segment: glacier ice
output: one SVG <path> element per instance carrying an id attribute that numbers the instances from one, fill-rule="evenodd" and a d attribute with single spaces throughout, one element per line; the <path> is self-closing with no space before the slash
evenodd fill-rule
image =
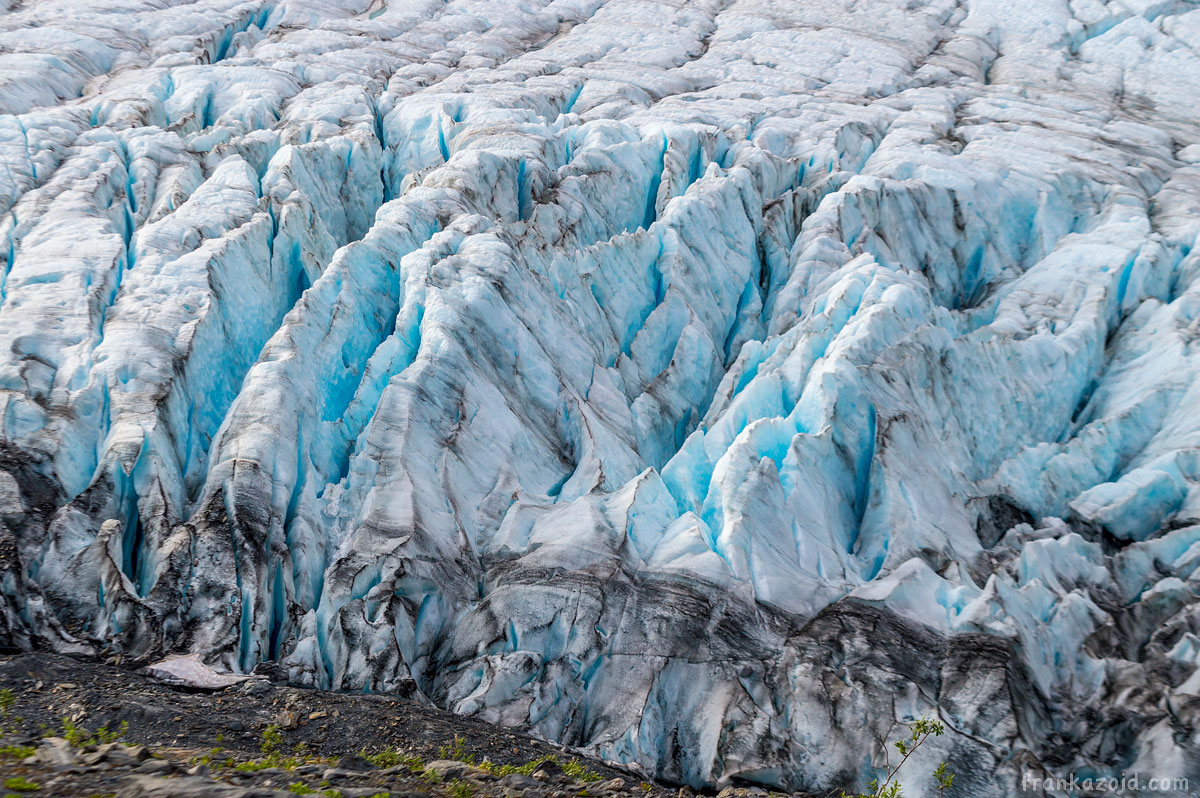
<path id="1" fill-rule="evenodd" d="M 0 29 L 0 603 L 0 644 L 152 661 L 170 655 L 240 674 L 273 661 L 295 682 L 329 689 L 420 692 L 445 708 L 517 727 L 693 787 L 739 781 L 817 792 L 869 779 L 896 724 L 928 713 L 950 727 L 929 754 L 948 760 L 965 795 L 1015 795 L 1023 776 L 1163 771 L 1200 781 L 1200 121 L 1200 7 L 1185 0 L 658 0 L 196 0 L 192 2 L 7 2 Z"/>

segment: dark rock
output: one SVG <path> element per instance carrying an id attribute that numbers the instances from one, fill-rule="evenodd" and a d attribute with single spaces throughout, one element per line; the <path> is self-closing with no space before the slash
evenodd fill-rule
<path id="1" fill-rule="evenodd" d="M 36 748 L 40 743 L 42 738 L 33 735 L 17 733 L 6 737 L 0 737 L 0 747 L 9 746 L 32 746 Z"/>
<path id="2" fill-rule="evenodd" d="M 980 513 L 976 523 L 976 533 L 981 544 L 986 548 L 991 548 L 1001 539 L 1008 530 L 1020 524 L 1036 524 L 1036 519 L 1031 514 L 1008 497 L 1001 495 L 988 496 L 986 509 Z"/>
<path id="3" fill-rule="evenodd" d="M 542 786 L 540 782 L 524 774 L 514 773 L 500 778 L 499 784 L 504 787 L 521 790 L 538 788 Z"/>
<path id="4" fill-rule="evenodd" d="M 537 773 L 545 773 L 548 777 L 553 778 L 565 775 L 561 767 L 554 760 L 547 760 L 538 765 L 535 774 L 535 778 Z"/>
<path id="5" fill-rule="evenodd" d="M 137 772 L 149 775 L 164 775 L 168 774 L 174 769 L 174 765 L 170 761 L 155 759 L 149 759 L 137 767 Z"/>
<path id="6" fill-rule="evenodd" d="M 338 767 L 345 770 L 360 771 L 374 770 L 376 766 L 366 759 L 359 755 L 351 753 L 343 755 L 338 761 Z"/>
<path id="7" fill-rule="evenodd" d="M 276 662 L 261 662 L 254 667 L 252 674 L 253 676 L 260 677 L 275 682 L 286 682 L 288 674 L 286 668 Z"/>

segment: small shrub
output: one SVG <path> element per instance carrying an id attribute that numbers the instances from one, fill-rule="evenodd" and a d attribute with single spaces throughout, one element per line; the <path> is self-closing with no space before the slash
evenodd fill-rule
<path id="1" fill-rule="evenodd" d="M 938 784 L 938 791 L 939 795 L 944 794 L 953 784 L 955 775 L 946 771 L 947 762 L 941 762 L 933 773 L 933 775 Z"/>
<path id="2" fill-rule="evenodd" d="M 453 746 L 444 745 L 439 748 L 438 759 L 459 761 L 467 764 L 476 765 L 476 760 L 475 756 L 465 751 L 465 739 L 455 734 Z"/>
<path id="3" fill-rule="evenodd" d="M 882 782 L 874 778 L 868 785 L 869 792 L 852 796 L 843 791 L 840 798 L 902 798 L 902 788 L 896 777 L 898 772 L 916 750 L 932 736 L 941 736 L 946 731 L 942 723 L 926 718 L 922 718 L 909 724 L 909 732 L 907 736 L 893 742 L 892 746 L 900 753 L 900 760 L 893 766 L 891 760 L 888 747 L 885 747 L 885 775 Z M 953 785 L 954 775 L 946 771 L 946 763 L 942 761 L 932 774 L 937 782 L 938 795 L 942 795 Z"/>
<path id="4" fill-rule="evenodd" d="M 15 694 L 11 688 L 0 688 L 0 715 L 7 716 L 15 704 Z"/>
<path id="5" fill-rule="evenodd" d="M 226 760 L 225 767 L 240 772 L 251 773 L 270 768 L 276 768 L 291 771 L 305 764 L 321 763 L 332 764 L 332 760 L 317 756 L 286 756 L 279 750 L 283 743 L 283 737 L 278 727 L 273 724 L 264 729 L 259 746 L 263 756 L 258 759 L 235 763 L 231 760 Z"/>
<path id="6" fill-rule="evenodd" d="M 394 767 L 405 762 L 405 758 L 395 749 L 384 749 L 370 754 L 365 748 L 360 751 L 359 756 L 379 768 L 387 768 Z"/>
<path id="7" fill-rule="evenodd" d="M 115 742 L 125 737 L 129 729 L 128 721 L 122 721 L 116 729 L 111 729 L 106 725 L 102 726 L 93 733 L 88 732 L 86 728 L 68 718 L 64 717 L 62 723 L 61 735 L 72 747 L 81 748 Z"/>
<path id="8" fill-rule="evenodd" d="M 213 759 L 219 755 L 221 749 L 217 747 L 214 747 L 204 754 L 193 756 L 188 760 L 189 764 L 203 764 L 208 765 L 212 763 Z"/>
<path id="9" fill-rule="evenodd" d="M 546 762 L 552 762 L 559 765 L 565 774 L 578 781 L 591 782 L 600 780 L 601 776 L 576 760 L 561 761 L 556 756 L 544 756 L 518 766 L 507 764 L 499 765 L 486 759 L 478 765 L 497 778 L 513 774 L 530 775 Z"/>
<path id="10" fill-rule="evenodd" d="M 260 752 L 266 756 L 270 756 L 275 753 L 282 744 L 283 740 L 282 734 L 277 725 L 271 724 L 266 727 L 263 731 L 259 746 Z"/>
<path id="11" fill-rule="evenodd" d="M 589 782 L 597 781 L 601 778 L 599 774 L 587 768 L 582 764 L 575 760 L 568 761 L 559 763 L 565 773 L 576 781 Z"/>
<path id="12" fill-rule="evenodd" d="M 278 768 L 284 770 L 291 771 L 305 763 L 296 757 L 283 757 L 274 752 L 260 759 L 238 763 L 232 767 L 237 772 L 252 773 L 271 768 Z"/>
<path id="13" fill-rule="evenodd" d="M 34 792 L 42 789 L 37 783 L 27 780 L 22 777 L 9 777 L 4 782 L 4 788 L 16 793 L 29 792 Z"/>
<path id="14" fill-rule="evenodd" d="M 23 725 L 25 719 L 18 717 L 14 717 L 12 713 L 16 702 L 15 692 L 9 688 L 0 688 L 0 734 L 11 734 L 16 732 L 18 726 Z"/>
<path id="15" fill-rule="evenodd" d="M 0 747 L 0 756 L 10 758 L 19 759 L 23 759 L 33 755 L 36 750 L 31 746 L 10 745 Z"/>
<path id="16" fill-rule="evenodd" d="M 102 744 L 115 742 L 123 738 L 127 735 L 129 726 L 128 721 L 122 721 L 115 730 L 110 730 L 107 725 L 99 727 L 93 736 L 94 744 Z"/>
<path id="17" fill-rule="evenodd" d="M 243 773 L 254 773 L 270 766 L 262 760 L 251 760 L 244 762 L 240 762 L 233 766 L 233 770 Z"/>
<path id="18" fill-rule="evenodd" d="M 288 786 L 288 790 L 293 793 L 299 795 L 309 795 L 314 794 L 315 791 L 310 787 L 300 782 L 296 782 Z"/>
<path id="19" fill-rule="evenodd" d="M 472 787 L 466 782 L 459 780 L 454 780 L 448 786 L 448 795 L 452 798 L 472 798 L 473 792 Z"/>
<path id="20" fill-rule="evenodd" d="M 64 717 L 62 720 L 62 732 L 61 736 L 73 747 L 80 748 L 85 747 L 90 737 L 85 730 L 69 718 Z"/>

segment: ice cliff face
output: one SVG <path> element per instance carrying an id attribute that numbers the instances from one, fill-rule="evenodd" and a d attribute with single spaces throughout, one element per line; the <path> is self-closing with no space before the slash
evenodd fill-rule
<path id="1" fill-rule="evenodd" d="M 1014 795 L 1024 774 L 1142 771 L 1200 778 L 1200 258 L 1200 7 L 1184 0 L 723 0 L 452 0 L 7 2 L 0 40 L 0 644 L 143 657 L 190 651 L 239 672 L 277 661 L 295 682 L 343 690 L 418 690 L 442 706 L 535 732 L 694 786 L 740 779 L 815 792 L 870 777 L 894 723 L 929 713 L 949 725 L 927 759 L 948 758 L 964 796 Z"/>

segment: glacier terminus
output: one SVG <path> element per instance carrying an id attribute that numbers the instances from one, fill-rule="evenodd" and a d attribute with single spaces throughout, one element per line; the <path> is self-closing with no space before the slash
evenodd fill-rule
<path id="1" fill-rule="evenodd" d="M 937 717 L 948 730 L 922 750 L 921 768 L 945 759 L 961 796 L 1017 796 L 1026 776 L 1152 774 L 1200 779 L 1200 1 L 1167 0 L 0 0 L 0 645 L 143 662 L 186 653 L 230 674 L 269 668 L 298 686 L 407 694 L 698 788 L 735 783 L 822 794 L 877 776 L 885 742 L 904 721 Z M 904 795 L 934 794 L 914 779 Z"/>

